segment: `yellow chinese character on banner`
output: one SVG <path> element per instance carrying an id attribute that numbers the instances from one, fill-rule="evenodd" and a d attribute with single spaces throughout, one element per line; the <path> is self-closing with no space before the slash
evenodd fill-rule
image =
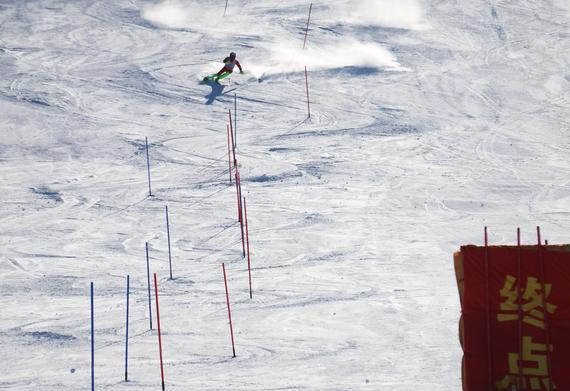
<path id="1" fill-rule="evenodd" d="M 499 391 L 511 391 L 513 387 L 517 390 L 545 390 L 547 391 L 556 389 L 556 385 L 552 384 L 548 374 L 548 365 L 546 349 L 546 344 L 536 344 L 532 342 L 532 337 L 524 336 L 522 347 L 522 361 L 518 353 L 509 353 L 509 373 L 501 381 L 496 383 L 496 386 Z M 521 369 L 519 366 L 519 361 L 525 364 Z M 550 345 L 550 352 L 554 349 Z"/>
<path id="2" fill-rule="evenodd" d="M 526 287 L 521 299 L 521 310 L 524 314 L 523 318 L 523 322 L 536 327 L 543 329 L 545 328 L 544 320 L 545 316 L 543 306 L 543 299 L 546 303 L 546 310 L 552 315 L 558 307 L 545 301 L 551 294 L 552 284 L 541 285 L 535 277 L 528 277 Z M 504 286 L 500 292 L 501 297 L 506 300 L 500 306 L 501 313 L 497 314 L 497 321 L 509 321 L 518 320 L 519 316 L 518 314 L 516 278 L 507 274 Z"/>

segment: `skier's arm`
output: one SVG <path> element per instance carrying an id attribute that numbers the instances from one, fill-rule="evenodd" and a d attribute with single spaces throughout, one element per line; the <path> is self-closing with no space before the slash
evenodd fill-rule
<path id="1" fill-rule="evenodd" d="M 237 65 L 240 71 L 240 73 L 243 73 L 243 70 L 239 62 L 240 61 L 236 61 L 236 65 Z"/>

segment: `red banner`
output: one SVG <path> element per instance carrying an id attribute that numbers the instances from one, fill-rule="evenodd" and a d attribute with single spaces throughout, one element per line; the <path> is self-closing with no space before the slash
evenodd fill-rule
<path id="1" fill-rule="evenodd" d="M 460 333 L 464 354 L 463 380 L 464 391 L 511 390 L 570 390 L 570 299 L 570 246 L 492 246 L 488 247 L 464 246 L 455 258 L 455 262 L 462 307 L 462 320 L 460 324 Z"/>

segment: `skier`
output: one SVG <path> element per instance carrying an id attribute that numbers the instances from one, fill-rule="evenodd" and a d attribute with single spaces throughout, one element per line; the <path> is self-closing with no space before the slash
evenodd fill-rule
<path id="1" fill-rule="evenodd" d="M 229 57 L 226 57 L 223 61 L 225 66 L 218 72 L 204 77 L 203 80 L 204 81 L 214 80 L 215 82 L 219 82 L 219 80 L 224 78 L 232 74 L 235 67 L 237 65 L 242 75 L 244 73 L 240 63 L 239 62 L 236 57 L 236 53 L 231 52 Z"/>
<path id="2" fill-rule="evenodd" d="M 237 59 L 236 57 L 236 53 L 231 51 L 230 55 L 223 60 L 224 66 L 217 74 L 217 76 L 215 80 L 218 81 L 218 80 L 222 74 L 226 72 L 230 74 L 233 73 L 233 68 L 237 65 L 239 69 L 241 74 L 243 74 L 243 71 L 241 65 Z"/>
<path id="3" fill-rule="evenodd" d="M 216 82 L 228 76 L 232 73 L 235 66 L 237 65 L 241 73 L 243 74 L 243 71 L 241 65 L 237 59 L 236 55 L 233 51 L 228 58 L 227 56 L 223 61 L 225 66 L 217 73 L 212 74 L 207 76 L 203 79 L 205 82 L 209 80 L 213 80 Z"/>

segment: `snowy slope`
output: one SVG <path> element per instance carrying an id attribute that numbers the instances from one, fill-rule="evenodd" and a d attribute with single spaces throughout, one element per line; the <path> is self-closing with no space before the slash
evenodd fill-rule
<path id="1" fill-rule="evenodd" d="M 309 1 L 231 1 L 223 18 L 225 1 L 70 1 L 0 1 L 0 221 L 0 388 L 15 390 L 90 390 L 89 283 L 95 283 L 96 389 L 160 389 L 157 332 L 149 332 L 144 243 L 149 241 L 152 270 L 158 274 L 167 390 L 449 390 L 459 390 L 461 351 L 457 336 L 459 306 L 451 255 L 461 244 L 482 242 L 483 226 L 489 225 L 492 243 L 513 243 L 517 225 L 522 228 L 525 242 L 534 242 L 534 227 L 539 224 L 550 243 L 568 242 L 569 210 L 569 98 L 570 8 L 565 0 L 381 1 L 315 1 L 307 50 L 302 50 Z M 228 182 L 226 134 L 227 110 L 233 107 L 235 93 L 238 107 L 238 157 L 249 214 L 254 286 L 253 300 L 249 300 L 246 262 L 241 258 L 240 228 L 236 220 L 235 190 Z M 219 69 L 221 59 L 233 50 L 249 73 L 235 76 L 222 88 L 199 83 L 201 76 Z M 125 287 L 127 273 L 132 277 L 129 383 L 123 382 Z M 227 266 L 238 357 L 232 360 L 221 263 Z M 169 281 L 164 206 L 169 206 L 175 280 Z M 148 197 L 144 138 L 149 138 L 154 197 Z M 304 65 L 308 65 L 313 115 L 306 121 Z"/>

